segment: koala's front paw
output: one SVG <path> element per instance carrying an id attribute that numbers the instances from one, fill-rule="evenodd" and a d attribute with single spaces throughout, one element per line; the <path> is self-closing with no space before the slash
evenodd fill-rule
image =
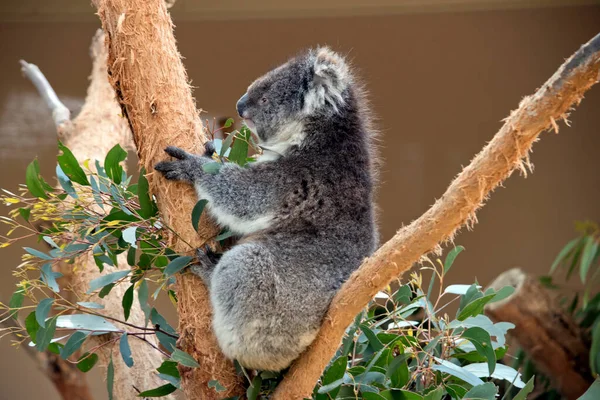
<path id="1" fill-rule="evenodd" d="M 186 181 L 192 183 L 194 182 L 195 175 L 201 170 L 201 163 L 199 162 L 199 158 L 176 147 L 170 146 L 165 149 L 166 153 L 178 160 L 172 161 L 164 161 L 157 163 L 154 167 L 154 169 L 162 173 L 166 179 L 173 180 Z"/>

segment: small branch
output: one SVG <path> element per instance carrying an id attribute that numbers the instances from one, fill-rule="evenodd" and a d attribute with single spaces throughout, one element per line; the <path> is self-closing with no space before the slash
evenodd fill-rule
<path id="1" fill-rule="evenodd" d="M 70 120 L 70 111 L 59 99 L 49 82 L 39 68 L 35 65 L 20 59 L 21 71 L 34 85 L 50 110 L 56 127 L 58 129 L 64 124 Z"/>
<path id="2" fill-rule="evenodd" d="M 524 99 L 517 110 L 511 113 L 504 125 L 491 141 L 454 180 L 442 197 L 421 217 L 400 231 L 386 243 L 353 274 L 333 299 L 318 336 L 308 350 L 294 363 L 274 394 L 273 400 L 295 400 L 309 397 L 319 377 L 339 346 L 346 329 L 360 311 L 376 294 L 428 253 L 440 250 L 440 243 L 451 241 L 459 228 L 465 225 L 470 229 L 476 222 L 476 213 L 491 192 L 517 169 L 525 173 L 530 165 L 528 156 L 532 146 L 541 132 L 553 127 L 553 121 L 565 119 L 571 107 L 581 101 L 585 92 L 598 81 L 600 65 L 600 33 L 581 48 L 561 66 L 557 72 L 533 95 Z"/>

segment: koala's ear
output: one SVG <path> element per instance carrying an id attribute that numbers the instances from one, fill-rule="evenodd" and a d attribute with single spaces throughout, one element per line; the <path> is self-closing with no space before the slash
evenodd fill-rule
<path id="1" fill-rule="evenodd" d="M 350 84 L 351 78 L 348 67 L 344 59 L 339 55 L 327 47 L 320 47 L 313 52 L 313 67 L 314 73 L 312 86 L 307 95 L 305 103 L 307 111 L 311 112 L 326 106 L 332 107 L 334 111 L 337 111 L 338 107 L 343 104 L 343 93 Z"/>

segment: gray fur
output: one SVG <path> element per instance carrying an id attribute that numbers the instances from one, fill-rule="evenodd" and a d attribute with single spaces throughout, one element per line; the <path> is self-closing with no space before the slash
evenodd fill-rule
<path id="1" fill-rule="evenodd" d="M 354 81 L 344 60 L 326 47 L 302 54 L 256 80 L 238 104 L 238 111 L 257 136 L 265 152 L 258 161 L 245 168 L 226 163 L 216 175 L 203 172 L 202 165 L 213 160 L 207 156 L 194 156 L 172 146 L 165 151 L 177 160 L 157 164 L 155 168 L 169 179 L 183 180 L 195 185 L 199 197 L 208 200 L 207 209 L 217 222 L 243 237 L 219 259 L 212 254 L 198 251 L 198 264 L 192 268 L 208 285 L 214 314 L 213 326 L 223 353 L 247 368 L 276 371 L 286 368 L 314 339 L 332 297 L 346 279 L 376 247 L 378 241 L 374 219 L 373 198 L 374 179 L 372 132 L 360 89 Z"/>

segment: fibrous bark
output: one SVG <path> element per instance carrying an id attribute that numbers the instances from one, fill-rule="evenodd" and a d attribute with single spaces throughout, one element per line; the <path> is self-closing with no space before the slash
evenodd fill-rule
<path id="1" fill-rule="evenodd" d="M 197 154 L 206 140 L 182 62 L 176 47 L 171 20 L 163 0 L 94 0 L 103 28 L 107 32 L 108 68 L 111 82 L 115 90 L 123 112 L 131 127 L 141 164 L 150 172 L 156 163 L 165 158 L 163 150 L 169 144 Z M 211 323 L 211 311 L 207 291 L 200 279 L 189 273 L 177 277 L 180 348 L 197 359 L 201 367 L 192 369 L 181 367 L 182 387 L 188 399 L 212 399 L 223 398 L 242 393 L 240 382 L 232 363 L 222 355 L 212 332 Z M 172 238 L 173 247 L 180 253 L 190 253 L 216 234 L 216 228 L 203 218 L 198 233 L 193 228 L 190 215 L 196 201 L 193 189 L 188 185 L 164 181 L 160 176 L 149 172 L 148 179 L 152 193 L 156 196 L 161 218 L 179 235 Z M 226 390 L 220 393 L 208 387 L 209 380 L 217 380 Z"/>
<path id="2" fill-rule="evenodd" d="M 128 123 L 120 114 L 121 110 L 115 99 L 114 92 L 108 81 L 106 62 L 107 58 L 102 30 L 97 32 L 92 44 L 91 51 L 93 66 L 87 96 L 81 111 L 74 120 L 70 120 L 68 112 L 36 66 L 22 62 L 24 72 L 34 83 L 47 103 L 53 114 L 59 137 L 81 163 L 86 160 L 103 160 L 108 151 L 117 144 L 126 149 L 133 147 Z M 120 400 L 139 399 L 137 390 L 148 390 L 164 384 L 152 371 L 163 363 L 162 355 L 142 341 L 131 339 L 130 344 L 135 366 L 128 368 L 123 362 L 118 346 L 109 345 L 98 348 L 97 353 L 105 364 L 112 356 L 114 367 L 114 397 Z M 89 254 L 76 260 L 76 269 L 71 265 L 64 265 L 61 271 L 66 275 L 61 285 L 70 287 L 74 293 L 86 293 L 89 288 L 89 282 L 101 275 L 92 255 Z M 127 285 L 116 285 L 108 296 L 102 299 L 94 295 L 90 299 L 105 306 L 104 314 L 113 318 L 122 319 L 121 302 Z M 142 327 L 146 319 L 138 301 L 134 301 L 128 322 Z M 110 335 L 92 336 L 88 339 L 90 347 L 101 344 L 110 339 Z M 55 362 L 68 365 L 74 371 L 72 376 L 84 382 L 84 376 L 73 365 L 54 357 Z M 128 268 L 126 259 L 123 254 L 118 260 L 118 265 Z M 156 337 L 145 338 L 156 345 Z M 126 329 L 124 325 L 114 322 L 119 328 Z M 56 388 L 61 389 L 60 384 L 55 382 Z M 84 397 L 68 397 L 74 400 Z M 91 162 L 89 168 L 94 168 Z"/>
<path id="3" fill-rule="evenodd" d="M 515 328 L 508 335 L 515 339 L 535 365 L 537 369 L 549 377 L 553 385 L 566 399 L 573 400 L 577 399 L 594 383 L 589 364 L 590 341 L 585 333 L 537 280 L 526 275 L 522 270 L 515 268 L 500 275 L 489 286 L 497 290 L 507 285 L 515 288 L 515 292 L 507 298 L 499 302 L 488 305 L 485 312 L 493 320 L 497 322 L 503 321 L 515 324 Z"/>
<path id="4" fill-rule="evenodd" d="M 526 173 L 529 162 L 529 151 L 541 132 L 550 128 L 559 129 L 555 121 L 566 118 L 571 107 L 581 101 L 585 92 L 598 81 L 600 65 L 600 35 L 597 35 L 569 58 L 547 82 L 531 96 L 524 98 L 517 109 L 506 120 L 504 125 L 488 144 L 455 179 L 440 199 L 422 216 L 400 231 L 364 262 L 343 286 L 333 300 L 317 338 L 307 351 L 294 363 L 274 395 L 274 400 L 295 400 L 309 397 L 322 372 L 338 347 L 346 329 L 357 315 L 377 293 L 429 252 L 438 250 L 440 243 L 451 241 L 457 230 L 464 225 L 471 228 L 476 222 L 476 213 L 491 192 L 517 169 Z"/>

